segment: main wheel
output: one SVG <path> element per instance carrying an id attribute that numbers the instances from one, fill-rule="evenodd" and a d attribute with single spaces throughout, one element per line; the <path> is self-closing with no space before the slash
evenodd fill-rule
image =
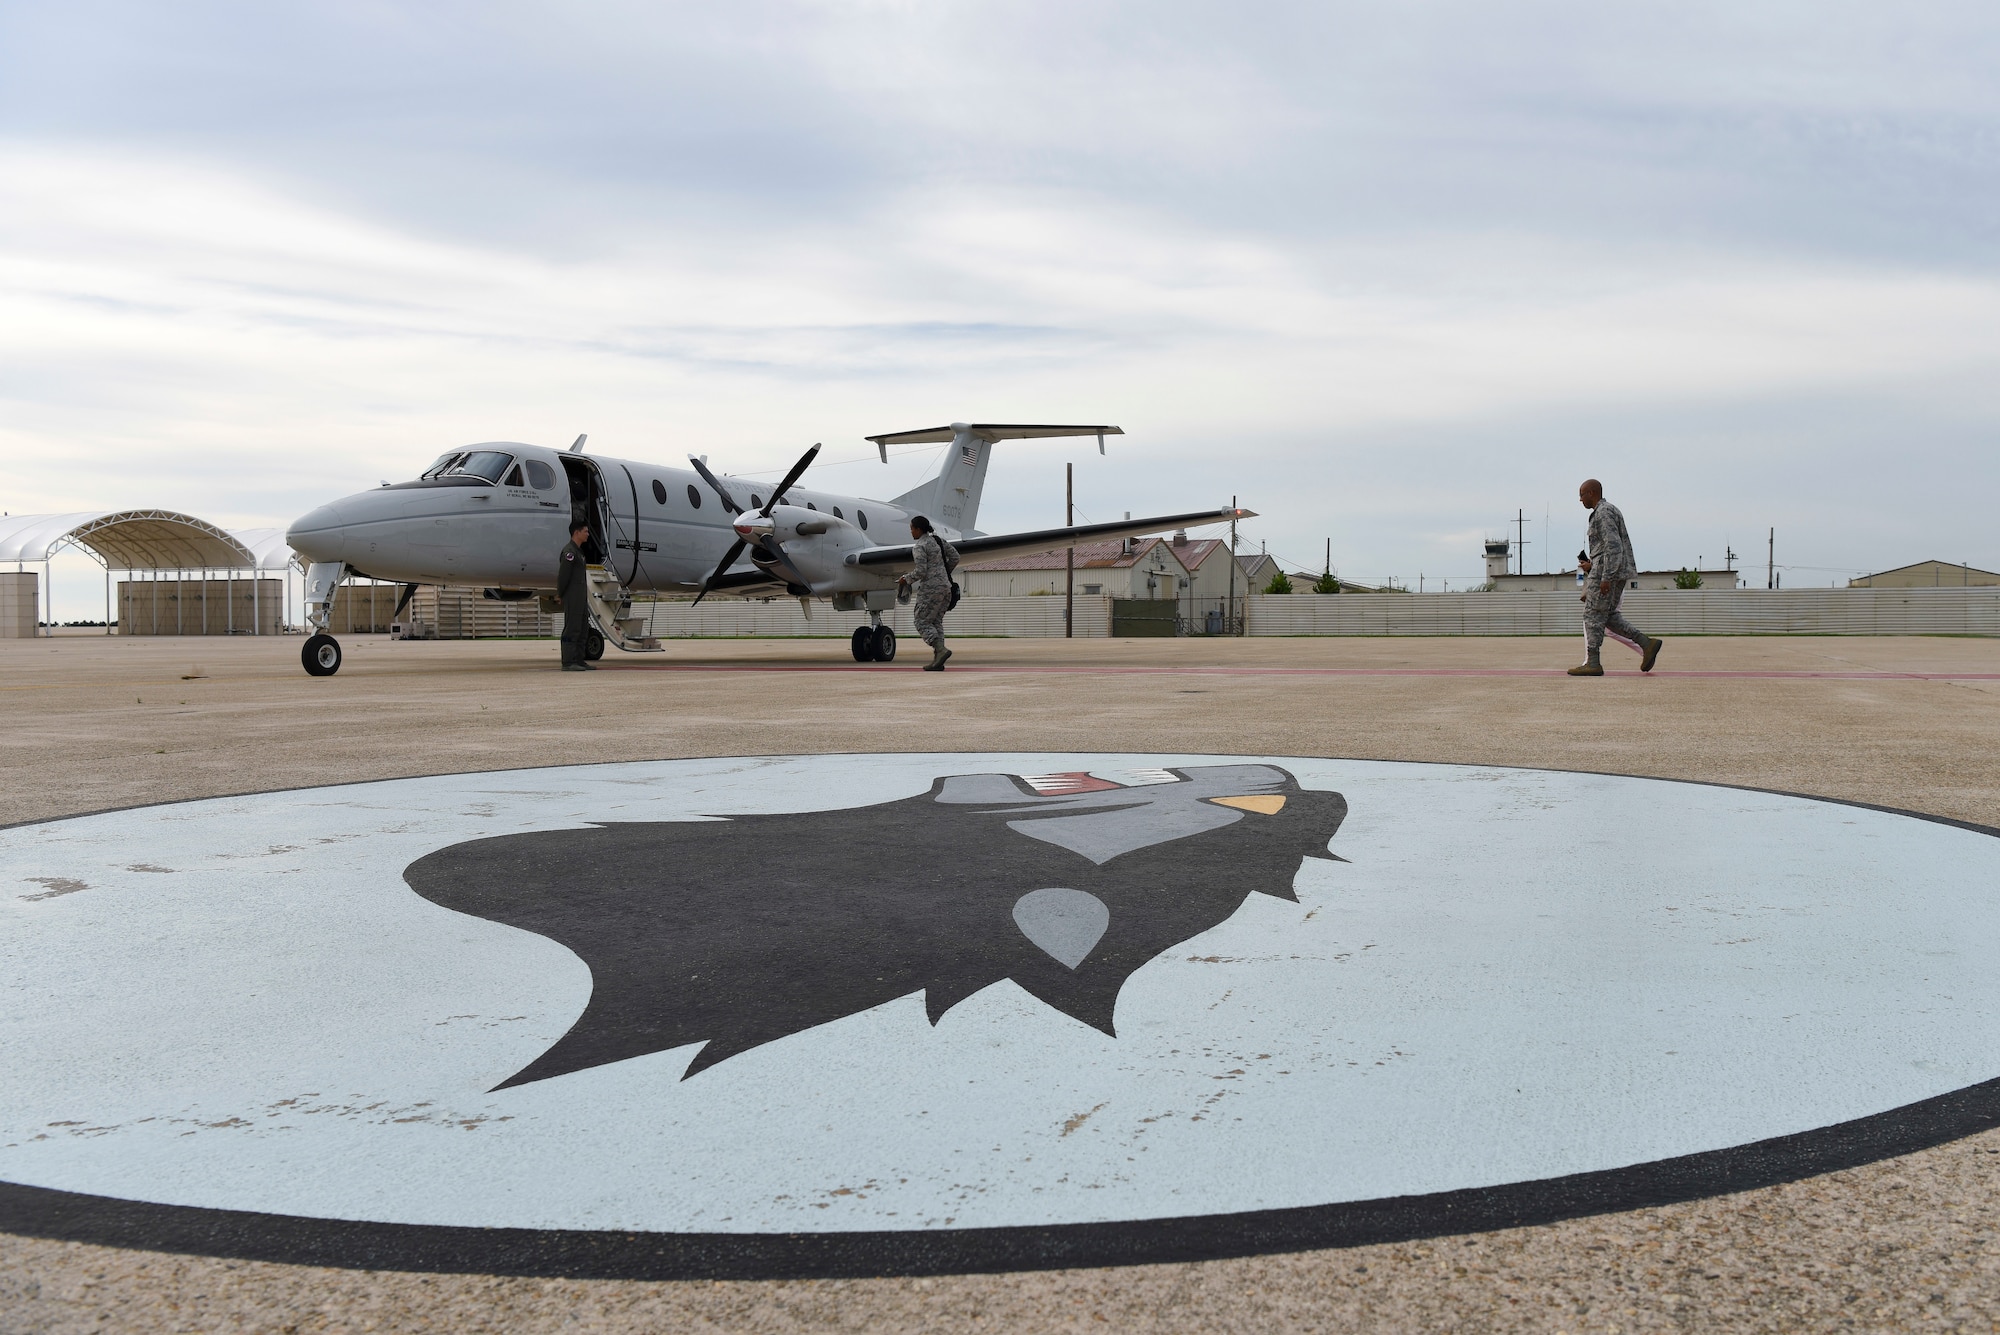
<path id="1" fill-rule="evenodd" d="M 331 676 L 337 672 L 342 663 L 342 652 L 336 638 L 320 632 L 308 638 L 302 648 L 302 665 L 308 674 L 317 677 Z"/>
<path id="2" fill-rule="evenodd" d="M 856 628 L 851 638 L 851 650 L 854 660 L 858 662 L 872 661 L 874 657 L 874 628 L 865 624 Z"/>
<path id="3" fill-rule="evenodd" d="M 874 629 L 872 640 L 872 656 L 876 662 L 892 662 L 896 656 L 897 638 L 892 628 L 885 624 Z"/>
<path id="4" fill-rule="evenodd" d="M 602 634 L 593 627 L 586 631 L 584 650 L 586 659 L 593 662 L 601 659 L 604 655 L 606 647 L 606 642 Z"/>

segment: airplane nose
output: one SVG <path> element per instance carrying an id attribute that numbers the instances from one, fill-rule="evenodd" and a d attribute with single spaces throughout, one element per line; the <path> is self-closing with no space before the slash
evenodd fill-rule
<path id="1" fill-rule="evenodd" d="M 328 504 L 319 507 L 296 520 L 287 531 L 286 542 L 309 562 L 332 562 L 341 560 L 344 556 L 346 520 L 336 504 Z"/>

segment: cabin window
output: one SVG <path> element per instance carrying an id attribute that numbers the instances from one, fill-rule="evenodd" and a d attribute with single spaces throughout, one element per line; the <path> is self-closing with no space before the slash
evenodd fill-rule
<path id="1" fill-rule="evenodd" d="M 686 489 L 689 503 L 692 509 L 699 510 L 702 505 L 701 494 L 693 484 L 689 484 Z"/>
<path id="2" fill-rule="evenodd" d="M 857 509 L 856 519 L 860 528 L 865 531 L 868 529 L 868 521 L 865 512 Z"/>
<path id="3" fill-rule="evenodd" d="M 555 485 L 554 471 L 548 464 L 537 460 L 528 460 L 525 465 L 528 484 L 538 490 L 552 490 Z"/>
<path id="4" fill-rule="evenodd" d="M 831 511 L 837 519 L 844 519 L 845 517 L 840 507 L 834 506 Z"/>
<path id="5" fill-rule="evenodd" d="M 758 494 L 752 493 L 751 500 L 753 509 L 761 509 L 763 505 L 763 500 Z"/>
<path id="6" fill-rule="evenodd" d="M 816 511 L 817 507 L 814 503 L 808 501 L 806 504 L 806 508 L 811 511 Z"/>
<path id="7" fill-rule="evenodd" d="M 505 485 L 512 487 L 520 487 L 524 485 L 522 470 L 517 464 L 507 475 Z"/>
<path id="8" fill-rule="evenodd" d="M 502 451 L 471 451 L 447 471 L 452 474 L 478 477 L 490 483 L 498 483 L 513 460 L 513 456 Z"/>
<path id="9" fill-rule="evenodd" d="M 658 479 L 654 479 L 651 484 L 651 489 L 657 504 L 664 506 L 667 500 L 667 491 L 663 482 Z"/>

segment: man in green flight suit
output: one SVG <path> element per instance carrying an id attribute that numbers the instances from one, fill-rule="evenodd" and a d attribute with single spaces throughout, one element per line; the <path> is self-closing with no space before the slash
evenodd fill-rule
<path id="1" fill-rule="evenodd" d="M 562 550 L 558 564 L 557 592 L 563 607 L 564 627 L 561 639 L 561 661 L 563 671 L 582 671 L 595 670 L 585 654 L 589 626 L 588 609 L 588 565 L 584 550 L 589 541 L 590 529 L 587 523 L 579 522 L 572 525 L 569 542 Z"/>

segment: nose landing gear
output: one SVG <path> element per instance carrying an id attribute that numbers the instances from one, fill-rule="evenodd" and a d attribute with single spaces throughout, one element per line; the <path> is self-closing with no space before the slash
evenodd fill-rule
<path id="1" fill-rule="evenodd" d="M 327 632 L 334 592 L 347 572 L 343 562 L 315 563 L 308 567 L 305 578 L 304 611 L 306 622 L 313 632 L 302 647 L 301 661 L 307 674 L 317 677 L 331 676 L 338 671 L 342 661 L 342 652 L 338 641 Z"/>

